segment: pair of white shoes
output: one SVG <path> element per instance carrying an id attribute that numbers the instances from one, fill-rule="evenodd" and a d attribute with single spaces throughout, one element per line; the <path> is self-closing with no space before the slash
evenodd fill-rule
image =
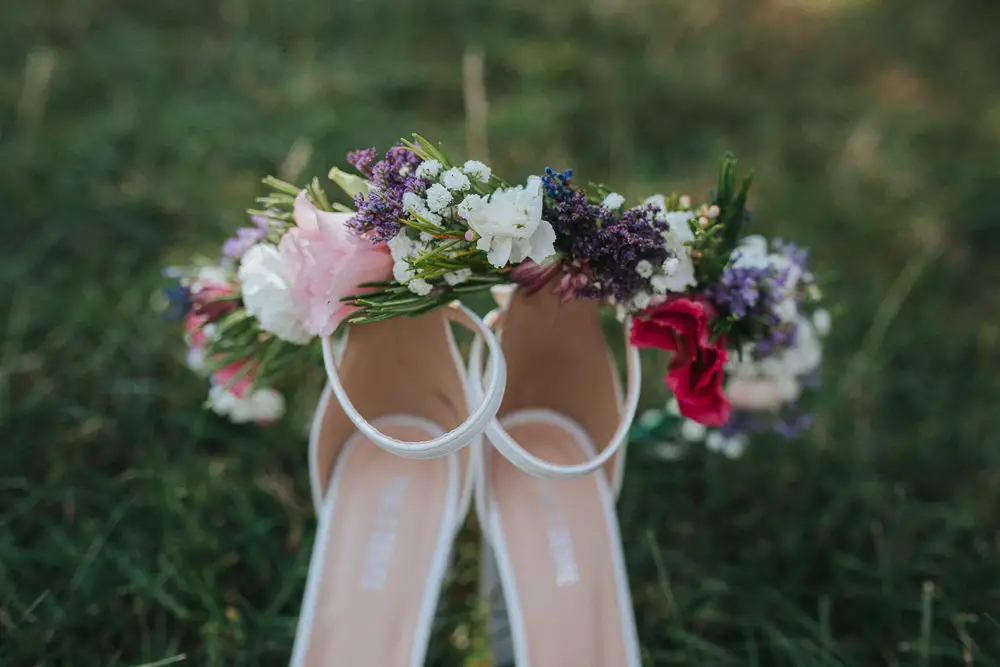
<path id="1" fill-rule="evenodd" d="M 500 307 L 483 321 L 459 304 L 427 315 L 353 327 L 338 355 L 328 339 L 322 345 L 329 378 L 313 424 L 309 448 L 311 485 L 319 522 L 291 663 L 291 667 L 417 667 L 423 664 L 453 541 L 474 499 L 480 525 L 497 564 L 508 613 L 516 667 L 640 667 L 641 661 L 614 503 L 621 482 L 625 444 L 639 394 L 639 361 L 635 349 L 626 348 L 627 388 L 624 397 L 600 327 L 596 303 L 579 299 L 561 307 L 547 290 L 530 297 L 523 290 L 496 293 Z M 448 321 L 464 325 L 476 334 L 466 369 L 454 343 Z M 484 372 L 483 345 L 490 351 Z"/>

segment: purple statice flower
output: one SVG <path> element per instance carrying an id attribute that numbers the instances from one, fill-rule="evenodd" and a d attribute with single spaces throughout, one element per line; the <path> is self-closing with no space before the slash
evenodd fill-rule
<path id="1" fill-rule="evenodd" d="M 731 438 L 742 434 L 748 436 L 768 430 L 769 420 L 766 415 L 756 412 L 745 410 L 740 410 L 734 409 L 731 413 L 729 421 L 724 424 L 719 428 L 719 432 L 726 438 Z"/>
<path id="2" fill-rule="evenodd" d="M 810 253 L 809 249 L 792 242 L 788 242 L 780 239 L 776 239 L 771 243 L 774 250 L 786 258 L 791 265 L 795 267 L 795 275 L 794 295 L 796 306 L 800 308 L 807 299 L 811 289 L 816 285 L 816 278 L 809 268 L 809 259 Z"/>
<path id="3" fill-rule="evenodd" d="M 801 411 L 794 405 L 790 405 L 773 421 L 772 426 L 773 431 L 783 438 L 792 439 L 798 436 L 811 428 L 814 420 L 812 413 Z"/>
<path id="4" fill-rule="evenodd" d="M 753 351 L 754 358 L 758 360 L 766 358 L 781 350 L 794 346 L 797 338 L 797 327 L 792 323 L 779 322 L 776 326 L 769 326 L 755 344 Z"/>
<path id="5" fill-rule="evenodd" d="M 793 242 L 788 242 L 781 239 L 774 239 L 771 243 L 773 249 L 786 257 L 804 273 L 809 272 L 808 265 L 810 252 L 808 248 L 799 245 Z"/>
<path id="6" fill-rule="evenodd" d="M 763 326 L 763 332 L 757 341 L 754 353 L 757 359 L 764 358 L 795 343 L 796 328 L 793 322 L 785 322 L 779 312 L 779 307 L 785 297 L 785 287 L 791 276 L 790 269 L 779 269 L 771 265 L 759 266 L 740 266 L 728 265 L 718 282 L 707 290 L 708 296 L 717 307 L 721 316 L 741 320 L 749 318 Z"/>
<path id="7" fill-rule="evenodd" d="M 403 195 L 407 192 L 413 192 L 422 195 L 426 189 L 427 182 L 413 175 L 421 160 L 414 152 L 402 146 L 394 146 L 386 154 L 384 159 L 376 163 L 371 169 L 370 181 L 371 189 L 367 195 L 359 194 L 355 196 L 354 204 L 357 212 L 347 223 L 357 234 L 366 236 L 374 243 L 387 241 L 396 236 L 401 228 L 400 219 L 404 216 Z"/>
<path id="8" fill-rule="evenodd" d="M 371 148 L 354 150 L 348 153 L 346 158 L 348 163 L 367 178 L 372 178 L 372 171 L 371 166 L 377 157 L 376 148 Z"/>
<path id="9" fill-rule="evenodd" d="M 813 414 L 803 411 L 794 403 L 790 403 L 782 408 L 778 414 L 756 412 L 745 410 L 733 410 L 729 421 L 718 429 L 720 434 L 727 438 L 743 435 L 748 437 L 769 432 L 775 433 L 784 438 L 791 439 L 796 437 L 810 428 L 813 422 Z"/>
<path id="10" fill-rule="evenodd" d="M 590 298 L 612 297 L 619 303 L 629 302 L 638 292 L 648 289 L 648 281 L 637 272 L 637 264 L 644 259 L 654 266 L 660 266 L 671 256 L 665 244 L 663 235 L 669 228 L 666 222 L 658 219 L 659 208 L 651 205 L 641 205 L 625 211 L 620 217 L 603 208 L 599 220 L 600 225 L 590 249 L 589 264 L 596 278 L 589 287 Z"/>
<path id="11" fill-rule="evenodd" d="M 543 217 L 552 224 L 557 236 L 555 247 L 567 257 L 564 264 L 573 281 L 563 281 L 572 286 L 577 295 L 593 299 L 612 298 L 621 303 L 628 302 L 638 293 L 648 288 L 648 281 L 637 272 L 637 264 L 644 259 L 654 266 L 660 266 L 671 256 L 664 243 L 663 233 L 669 229 L 667 223 L 657 219 L 659 208 L 649 205 L 637 206 L 619 214 L 587 200 L 582 191 L 572 189 L 566 195 L 569 181 L 568 172 L 557 174 L 548 169 L 542 183 L 550 197 Z"/>
<path id="12" fill-rule="evenodd" d="M 234 261 L 241 258 L 249 248 L 266 238 L 270 228 L 269 219 L 261 215 L 251 215 L 252 226 L 237 228 L 235 236 L 228 239 L 224 242 L 222 249 L 223 259 Z"/>

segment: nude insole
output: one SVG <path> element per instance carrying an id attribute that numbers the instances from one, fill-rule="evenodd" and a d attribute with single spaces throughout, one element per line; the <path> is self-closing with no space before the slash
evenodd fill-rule
<path id="1" fill-rule="evenodd" d="M 628 665 L 620 602 L 615 580 L 616 563 L 612 551 L 620 541 L 615 515 L 609 517 L 604 505 L 611 502 L 603 479 L 598 473 L 575 479 L 545 479 L 522 472 L 493 450 L 490 467 L 495 516 L 499 521 L 505 546 L 518 604 L 523 615 L 523 628 L 531 667 L 624 667 Z M 559 425 L 537 420 L 520 420 L 516 417 L 504 425 L 511 436 L 530 452 L 553 463 L 570 464 L 583 462 L 589 456 L 578 438 Z M 605 486 L 603 495 L 599 483 Z"/>
<path id="2" fill-rule="evenodd" d="M 322 510 L 300 623 L 308 622 L 303 653 L 302 667 L 408 667 L 421 663 L 433 610 L 421 610 L 422 603 L 436 605 L 456 510 L 459 478 L 455 457 L 417 461 L 396 457 L 356 434 L 340 454 Z M 425 440 L 440 433 L 428 428 L 397 424 L 392 417 L 380 419 L 379 428 L 389 436 L 410 441 Z"/>

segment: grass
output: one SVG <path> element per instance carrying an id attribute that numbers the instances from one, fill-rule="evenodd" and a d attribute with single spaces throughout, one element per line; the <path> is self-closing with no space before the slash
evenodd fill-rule
<path id="1" fill-rule="evenodd" d="M 873 666 L 1000 665 L 1000 263 L 1000 62 L 993 35 L 1000 9 L 984 2 L 726 0 L 457 3 L 224 0 L 167 4 L 45 0 L 0 8 L 0 281 L 0 666 L 281 665 L 287 661 L 313 533 L 303 454 L 307 405 L 281 425 L 264 431 L 231 426 L 200 410 L 204 387 L 180 365 L 179 337 L 149 308 L 161 265 L 200 249 L 207 252 L 240 221 L 263 173 L 321 175 L 352 146 L 383 144 L 415 129 L 462 149 L 466 135 L 462 56 L 483 53 L 491 162 L 513 180 L 549 163 L 639 195 L 666 188 L 702 193 L 710 184 L 718 155 L 730 148 L 757 171 L 752 202 L 757 228 L 811 244 L 837 310 L 814 433 L 800 443 L 760 440 L 738 461 L 700 455 L 669 464 L 635 448 L 620 509 L 642 643 L 647 665 Z M 482 610 L 475 600 L 476 547 L 471 535 L 461 544 L 429 664 L 483 665 Z M 665 398 L 655 373 L 647 374 L 647 407 Z"/>

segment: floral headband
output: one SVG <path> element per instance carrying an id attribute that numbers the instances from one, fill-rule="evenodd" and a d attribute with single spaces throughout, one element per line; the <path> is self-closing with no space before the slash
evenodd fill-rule
<path id="1" fill-rule="evenodd" d="M 623 196 L 601 185 L 576 186 L 572 171 L 546 170 L 512 186 L 479 161 L 453 163 L 441 148 L 416 135 L 389 149 L 380 160 L 375 149 L 356 150 L 346 157 L 357 173 L 331 169 L 329 176 L 351 203 L 332 202 L 316 178 L 305 189 L 270 177 L 263 180 L 270 190 L 250 212 L 252 224 L 225 242 L 218 263 L 167 270 L 178 281 L 166 291 L 174 315 L 184 319 L 189 365 L 209 378 L 209 407 L 239 422 L 270 422 L 282 415 L 283 399 L 271 386 L 317 357 L 315 337 L 331 335 L 344 322 L 360 324 L 427 313 L 467 294 L 512 282 L 530 293 L 549 287 L 563 299 L 590 298 L 614 306 L 620 319 L 632 317 L 631 344 L 672 352 L 665 379 L 674 396 L 683 434 L 711 439 L 744 437 L 745 412 L 781 432 L 808 421 L 797 409 L 801 393 L 815 381 L 821 357 L 820 339 L 829 330 L 829 315 L 818 307 L 821 295 L 804 250 L 793 244 L 742 234 L 750 219 L 747 203 L 750 177 L 737 182 L 735 158 L 723 159 L 716 188 L 709 201 L 695 206 L 690 197 L 655 195 L 629 207 Z"/>

